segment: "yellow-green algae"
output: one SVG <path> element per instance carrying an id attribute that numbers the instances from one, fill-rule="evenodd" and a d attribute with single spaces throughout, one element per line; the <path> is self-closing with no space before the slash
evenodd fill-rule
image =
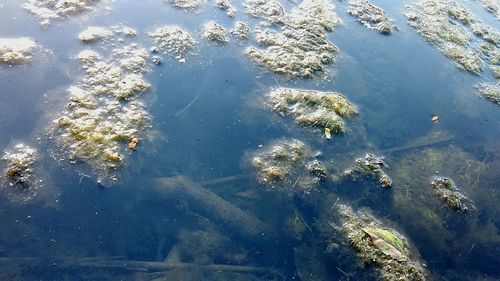
<path id="1" fill-rule="evenodd" d="M 492 56 L 498 52 L 497 48 L 500 43 L 500 35 L 497 30 L 484 24 L 464 7 L 452 0 L 417 0 L 411 5 L 407 6 L 407 11 L 406 15 L 411 26 L 449 58 L 455 61 L 459 67 L 464 69 L 474 74 L 479 75 L 483 70 L 486 63 L 497 64 Z"/>
<path id="2" fill-rule="evenodd" d="M 339 203 L 337 209 L 340 215 L 341 221 L 340 231 L 346 235 L 350 244 L 357 252 L 358 258 L 363 264 L 374 264 L 380 280 L 392 281 L 395 280 L 415 280 L 413 281 L 425 280 L 425 276 L 421 265 L 417 262 L 411 260 L 411 256 L 418 256 L 418 254 L 412 252 L 405 237 L 394 230 L 384 226 L 381 222 L 365 211 L 354 212 L 351 207 Z"/>
<path id="3" fill-rule="evenodd" d="M 329 128 L 334 133 L 340 133 L 344 131 L 345 126 L 342 118 L 349 118 L 357 115 L 357 108 L 352 104 L 341 94 L 334 92 L 325 92 L 313 90 L 307 90 L 288 88 L 278 88 L 273 90 L 269 93 L 268 98 L 273 110 L 281 115 L 293 115 L 296 123 L 305 126 L 315 126 L 323 128 Z"/>
<path id="4" fill-rule="evenodd" d="M 315 188 L 326 177 L 326 168 L 321 162 L 313 157 L 311 150 L 308 145 L 301 141 L 296 139 L 281 139 L 272 142 L 252 153 L 250 161 L 253 167 L 257 169 L 258 173 L 257 175 L 259 182 L 263 183 L 272 188 L 276 187 L 287 190 L 308 192 Z"/>
<path id="5" fill-rule="evenodd" d="M 271 22 L 276 22 L 283 25 L 280 32 L 267 28 L 261 28 L 256 30 L 257 34 L 257 41 L 262 48 L 250 47 L 245 51 L 251 60 L 273 72 L 286 75 L 292 77 L 312 77 L 315 72 L 321 72 L 325 71 L 325 66 L 333 62 L 338 49 L 329 41 L 326 35 L 326 31 L 332 30 L 334 26 L 340 24 L 340 21 L 334 12 L 333 5 L 330 1 L 322 0 L 304 0 L 300 5 L 292 9 L 290 13 L 277 14 L 272 17 Z M 257 1 L 263 5 L 269 1 Z"/>
<path id="6" fill-rule="evenodd" d="M 121 165 L 125 158 L 128 142 L 134 137 L 138 137 L 149 125 L 149 116 L 144 105 L 139 99 L 140 95 L 151 87 L 144 79 L 143 75 L 147 68 L 148 53 L 145 49 L 135 44 L 130 44 L 112 50 L 110 57 L 106 59 L 96 52 L 91 50 L 82 51 L 78 56 L 85 75 L 79 79 L 79 83 L 68 88 L 69 101 L 64 112 L 54 121 L 58 126 L 60 134 L 59 142 L 69 153 L 71 158 L 80 160 L 88 164 L 97 171 L 107 172 Z"/>
<path id="7" fill-rule="evenodd" d="M 349 5 L 347 11 L 347 12 L 358 20 L 362 24 L 368 28 L 376 30 L 383 34 L 388 34 L 392 33 L 392 27 L 390 22 L 386 15 L 386 12 L 382 9 L 372 4 L 366 0 L 348 0 Z"/>

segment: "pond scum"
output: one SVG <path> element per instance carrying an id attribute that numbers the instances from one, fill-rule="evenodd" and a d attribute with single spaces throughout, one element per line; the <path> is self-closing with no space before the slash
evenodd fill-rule
<path id="1" fill-rule="evenodd" d="M 353 253 L 361 270 L 374 272 L 376 280 L 426 280 L 430 275 L 416 248 L 409 238 L 388 220 L 378 218 L 362 206 L 356 211 L 335 193 L 344 186 L 329 181 L 330 166 L 336 159 L 326 161 L 305 142 L 294 138 L 280 138 L 268 142 L 245 156 L 245 161 L 253 167 L 257 180 L 267 191 L 274 190 L 313 208 L 315 224 L 311 225 L 296 204 L 285 201 L 293 212 L 285 215 L 285 232 L 273 233 L 266 222 L 183 175 L 154 179 L 152 183 L 160 199 L 170 200 L 180 193 L 188 216 L 207 228 L 195 231 L 181 229 L 164 262 L 130 261 L 68 260 L 65 266 L 124 268 L 138 268 L 142 271 L 168 271 L 175 278 L 186 280 L 203 280 L 205 270 L 213 275 L 230 272 L 231 278 L 219 276 L 220 280 L 286 280 L 285 276 L 273 268 L 239 265 L 248 262 L 256 247 L 255 240 L 267 238 L 274 243 L 283 235 L 294 238 L 293 253 L 297 274 L 303 281 L 322 280 L 319 268 L 331 266 L 328 258 L 349 261 Z M 67 89 L 68 101 L 64 109 L 54 121 L 57 142 L 68 154 L 71 161 L 81 161 L 115 181 L 114 171 L 125 163 L 129 154 L 140 149 L 152 119 L 140 97 L 152 87 L 143 77 L 148 70 L 148 51 L 137 43 L 128 43 L 138 33 L 133 29 L 123 26 L 102 27 L 90 26 L 77 36 L 87 48 L 78 54 L 77 58 L 84 73 Z M 342 174 L 353 178 L 371 178 L 384 188 L 394 213 L 387 215 L 409 223 L 419 238 L 441 255 L 447 254 L 458 265 L 461 259 L 442 249 L 445 243 L 473 242 L 468 253 L 476 255 L 475 245 L 485 244 L 480 235 L 496 229 L 489 221 L 486 230 L 480 229 L 473 200 L 466 197 L 478 186 L 479 176 L 488 167 L 455 145 L 437 149 L 420 146 L 394 165 L 389 178 L 384 157 L 369 153 L 355 159 L 355 165 Z M 243 5 L 248 16 L 265 20 L 251 34 L 249 25 L 237 20 L 230 32 L 215 21 L 208 21 L 202 26 L 201 37 L 218 45 L 229 45 L 229 34 L 240 40 L 246 40 L 253 34 L 259 46 L 249 46 L 245 51 L 250 60 L 272 72 L 295 78 L 312 78 L 334 61 L 338 50 L 328 39 L 327 33 L 341 23 L 330 0 L 304 0 L 288 12 L 276 0 L 246 0 Z M 463 7 L 452 0 L 417 0 L 406 9 L 409 24 L 461 68 L 479 76 L 488 65 L 496 78 L 500 78 L 500 36 L 496 30 L 482 23 Z M 265 95 L 269 108 L 279 115 L 292 117 L 298 125 L 324 130 L 326 137 L 346 132 L 345 120 L 358 115 L 358 108 L 338 92 L 287 88 L 279 86 Z M 2 159 L 5 167 L 3 176 L 11 186 L 30 190 L 38 184 L 36 173 L 39 157 L 37 150 L 22 143 L 6 149 Z M 166 25 L 147 33 L 154 44 L 150 50 L 171 56 L 182 62 L 199 44 L 189 32 L 178 26 Z M 48 25 L 52 20 L 90 11 L 99 1 L 29 1 L 22 6 L 38 17 L 42 25 Z M 348 12 L 362 24 L 383 34 L 390 34 L 393 28 L 384 10 L 365 0 L 349 0 Z M 31 38 L 0 38 L 0 64 L 14 64 L 29 62 L 36 45 Z M 500 105 L 499 85 L 491 82 L 477 84 L 477 90 L 490 101 Z M 479 234 L 453 234 L 448 224 L 450 216 L 459 216 L 467 226 L 474 226 Z M 177 8 L 196 10 L 207 1 L 201 0 L 165 0 Z M 236 9 L 228 0 L 214 0 L 213 4 L 234 18 Z M 248 248 L 230 233 L 223 233 L 225 227 L 231 229 L 252 243 Z M 482 0 L 489 12 L 498 15 L 498 5 L 492 0 Z M 101 42 L 113 48 L 108 52 L 96 52 L 93 47 Z M 352 276 L 337 267 L 347 281 Z M 308 260 L 315 254 L 325 259 Z M 310 249 L 310 244 L 320 249 L 317 253 Z M 233 246 L 232 251 L 226 251 L 229 245 Z M 239 272 L 247 274 L 241 279 Z"/>

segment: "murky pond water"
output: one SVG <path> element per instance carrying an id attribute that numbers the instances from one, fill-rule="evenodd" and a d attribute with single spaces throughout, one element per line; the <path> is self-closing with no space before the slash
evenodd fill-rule
<path id="1" fill-rule="evenodd" d="M 494 101 L 481 96 L 476 87 L 483 82 L 498 88 L 495 72 L 500 44 L 500 21 L 482 5 L 495 5 L 495 1 L 464 0 L 352 1 L 307 0 L 301 1 L 63 1 L 5 0 L 0 3 L 0 148 L 2 155 L 0 189 L 0 280 L 403 280 L 500 280 L 500 201 L 496 192 L 500 182 L 500 108 Z M 451 35 L 458 27 L 467 40 L 409 26 L 408 5 L 438 3 L 445 6 L 460 5 L 467 13 L 449 12 L 444 24 Z M 476 55 L 485 65 L 478 76 L 459 69 L 468 57 L 450 55 L 451 41 Z M 233 30 L 238 20 L 249 27 L 248 39 Z M 490 27 L 488 33 L 472 31 L 479 22 Z M 380 31 L 380 24 L 390 25 L 390 35 Z M 222 26 L 207 31 L 209 20 Z"/>

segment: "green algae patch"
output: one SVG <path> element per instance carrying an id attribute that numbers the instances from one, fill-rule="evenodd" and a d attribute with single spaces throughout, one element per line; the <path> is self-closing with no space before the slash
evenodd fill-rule
<path id="1" fill-rule="evenodd" d="M 229 39 L 226 34 L 226 31 L 223 26 L 222 26 L 214 21 L 209 21 L 203 25 L 203 37 L 208 40 L 221 45 L 228 43 Z"/>
<path id="2" fill-rule="evenodd" d="M 381 222 L 365 211 L 354 212 L 351 207 L 340 203 L 337 208 L 341 219 L 342 224 L 339 228 L 340 232 L 345 234 L 350 245 L 356 250 L 359 260 L 365 264 L 371 264 L 375 266 L 377 274 L 380 280 L 425 280 L 424 272 L 421 265 L 417 262 L 411 260 L 410 256 L 418 256 L 418 253 L 411 253 L 409 243 L 406 238 L 395 230 L 384 226 Z"/>
<path id="3" fill-rule="evenodd" d="M 48 26 L 54 19 L 66 18 L 72 15 L 85 13 L 93 10 L 96 5 L 101 1 L 98 0 L 28 0 L 21 6 L 40 19 L 40 25 L 44 26 Z"/>
<path id="4" fill-rule="evenodd" d="M 500 35 L 497 30 L 484 24 L 464 7 L 451 0 L 417 0 L 416 2 L 408 6 L 406 15 L 410 26 L 423 36 L 427 40 L 449 58 L 455 61 L 458 67 L 476 75 L 480 74 L 487 64 L 495 65 L 499 63 L 495 57 L 498 52 L 497 48 L 500 42 Z"/>
<path id="5" fill-rule="evenodd" d="M 31 60 L 33 52 L 37 45 L 32 39 L 27 37 L 21 38 L 0 38 L 0 64 L 18 64 L 27 62 Z"/>
<path id="6" fill-rule="evenodd" d="M 214 0 L 213 3 L 215 6 L 224 11 L 225 11 L 226 14 L 231 17 L 234 17 L 237 10 L 236 9 L 231 3 L 229 0 Z"/>
<path id="7" fill-rule="evenodd" d="M 272 72 L 286 75 L 292 77 L 312 77 L 315 72 L 324 72 L 326 65 L 332 63 L 338 50 L 328 39 L 326 35 L 326 31 L 332 30 L 334 26 L 340 24 L 340 20 L 336 15 L 333 8 L 333 4 L 327 1 L 319 0 L 305 0 L 298 6 L 292 9 L 290 13 L 276 14 L 269 18 L 270 23 L 278 23 L 284 27 L 279 32 L 269 28 L 260 28 L 256 30 L 256 38 L 261 48 L 252 46 L 247 48 L 246 52 L 250 59 L 257 64 L 266 68 Z M 256 1 L 260 7 L 269 1 Z"/>
<path id="8" fill-rule="evenodd" d="M 361 24 L 370 29 L 376 30 L 383 34 L 388 34 L 392 33 L 392 26 L 384 10 L 372 4 L 366 0 L 350 0 L 347 12 L 358 20 Z"/>
<path id="9" fill-rule="evenodd" d="M 258 18 L 270 21 L 270 22 L 275 24 L 279 24 L 283 23 L 283 18 L 285 14 L 284 9 L 278 1 L 272 0 L 245 0 L 244 4 L 245 10 L 246 8 L 246 13 L 255 18 Z"/>
<path id="10" fill-rule="evenodd" d="M 327 128 L 333 133 L 342 133 L 345 129 L 343 118 L 349 118 L 357 115 L 357 108 L 344 97 L 340 94 L 335 92 L 326 92 L 311 90 L 306 90 L 287 88 L 278 88 L 271 91 L 268 96 L 269 102 L 273 110 L 280 115 L 290 115 L 294 117 L 296 123 L 305 126 L 312 126 L 316 127 Z"/>
<path id="11" fill-rule="evenodd" d="M 113 26 L 109 27 L 91 26 L 79 33 L 78 37 L 82 42 L 87 43 L 91 43 L 102 40 L 114 39 L 122 37 L 135 37 L 137 33 L 134 29 L 124 26 Z"/>
<path id="12" fill-rule="evenodd" d="M 240 21 L 236 21 L 234 27 L 230 30 L 230 34 L 240 41 L 248 40 L 249 35 L 250 31 L 250 27 L 245 23 Z"/>
<path id="13" fill-rule="evenodd" d="M 387 166 L 383 160 L 383 157 L 379 157 L 369 153 L 364 156 L 355 160 L 356 165 L 354 168 L 344 171 L 344 175 L 351 177 L 355 180 L 356 178 L 360 177 L 364 177 L 373 178 L 377 180 L 381 187 L 388 188 L 392 186 L 392 179 L 384 172 Z"/>
<path id="14" fill-rule="evenodd" d="M 145 49 L 134 43 L 127 45 L 123 45 L 112 50 L 107 58 L 92 50 L 84 50 L 77 55 L 85 75 L 78 79 L 78 83 L 68 88 L 68 102 L 64 111 L 54 120 L 60 146 L 68 152 L 70 159 L 82 161 L 86 163 L 96 171 L 106 175 L 111 171 L 117 168 L 125 162 L 129 144 L 132 139 L 140 138 L 149 126 L 150 118 L 144 104 L 140 99 L 141 94 L 149 90 L 151 85 L 142 77 L 147 70 L 148 53 Z"/>
<path id="15" fill-rule="evenodd" d="M 177 8 L 179 8 L 187 10 L 194 10 L 198 9 L 201 5 L 205 3 L 205 0 L 166 0 L 166 2 Z"/>
<path id="16" fill-rule="evenodd" d="M 301 141 L 296 139 L 280 139 L 260 148 L 251 154 L 250 159 L 251 164 L 257 171 L 257 177 L 259 182 L 271 188 L 276 188 L 296 192 L 303 192 L 308 193 L 318 186 L 320 182 L 326 178 L 326 168 L 318 159 L 314 159 L 311 150 L 308 145 Z"/>

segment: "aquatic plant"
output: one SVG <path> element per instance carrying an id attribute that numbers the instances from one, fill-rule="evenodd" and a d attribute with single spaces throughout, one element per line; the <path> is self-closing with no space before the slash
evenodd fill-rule
<path id="1" fill-rule="evenodd" d="M 28 188 L 32 187 L 34 183 L 33 176 L 33 170 L 38 159 L 38 155 L 37 151 L 33 148 L 22 143 L 16 145 L 12 148 L 5 150 L 4 155 L 2 159 L 4 163 L 7 167 L 4 171 L 4 177 L 8 180 L 9 184 L 13 186 L 17 186 L 23 188 Z"/>
<path id="2" fill-rule="evenodd" d="M 30 38 L 24 37 L 22 38 L 0 38 L 0 64 L 17 64 L 26 62 L 31 60 L 32 56 L 32 53 L 36 46 L 35 42 Z"/>
<path id="3" fill-rule="evenodd" d="M 310 148 L 304 142 L 294 139 L 288 140 L 284 139 L 275 141 L 259 149 L 252 154 L 251 159 L 251 163 L 258 172 L 257 177 L 260 182 L 269 186 L 272 188 L 277 187 L 294 191 L 299 191 L 308 192 L 318 185 L 326 177 L 326 167 L 318 160 L 313 158 Z"/>
<path id="4" fill-rule="evenodd" d="M 383 34 L 390 34 L 392 31 L 392 27 L 390 22 L 386 15 L 386 12 L 382 9 L 372 4 L 366 0 L 350 0 L 347 12 L 358 20 L 362 24 L 368 28 L 376 30 Z"/>
<path id="5" fill-rule="evenodd" d="M 334 92 L 326 92 L 311 90 L 306 90 L 287 88 L 278 88 L 271 91 L 268 95 L 269 102 L 275 112 L 281 115 L 291 115 L 295 117 L 295 122 L 301 125 L 308 126 L 317 126 L 323 128 L 327 128 L 334 133 L 340 133 L 344 131 L 344 123 L 342 118 L 349 118 L 357 114 L 357 110 L 355 106 L 348 101 L 345 97 L 338 93 Z"/>
<path id="6" fill-rule="evenodd" d="M 356 167 L 355 167 L 344 172 L 345 175 L 355 178 L 359 176 L 366 177 L 371 177 L 377 179 L 380 185 L 385 188 L 388 188 L 392 186 L 392 179 L 386 174 L 384 170 L 387 166 L 383 160 L 383 157 L 378 157 L 369 153 L 364 156 L 366 157 L 355 159 Z"/>
<path id="7" fill-rule="evenodd" d="M 381 280 L 425 280 L 425 276 L 421 265 L 417 262 L 412 261 L 410 257 L 413 253 L 411 252 L 406 238 L 395 230 L 383 226 L 383 224 L 365 211 L 354 212 L 351 207 L 340 203 L 337 208 L 342 222 L 339 230 L 346 235 L 347 239 L 352 247 L 357 251 L 358 258 L 362 263 L 375 265 L 378 275 Z"/>
<path id="8" fill-rule="evenodd" d="M 431 183 L 432 188 L 435 195 L 442 200 L 445 205 L 449 208 L 455 210 L 460 213 L 465 213 L 475 209 L 474 207 L 468 198 L 459 191 L 455 184 L 451 179 L 444 177 L 434 177 Z"/>
<path id="9" fill-rule="evenodd" d="M 65 18 L 71 15 L 79 14 L 85 12 L 92 10 L 95 5 L 100 1 L 98 0 L 26 0 L 22 7 L 38 17 L 40 20 L 40 25 L 44 26 L 48 26 L 52 20 L 61 18 Z"/>
<path id="10" fill-rule="evenodd" d="M 409 21 L 410 26 L 420 33 L 423 37 L 436 47 L 449 58 L 455 61 L 459 67 L 468 71 L 473 74 L 479 75 L 483 71 L 485 64 L 485 60 L 491 64 L 497 64 L 493 54 L 498 52 L 497 47 L 500 42 L 500 34 L 492 28 L 484 24 L 470 13 L 466 8 L 451 0 L 419 0 L 407 7 L 407 11 L 406 15 Z M 477 39 L 481 43 L 474 43 Z"/>
<path id="11" fill-rule="evenodd" d="M 209 21 L 203 25 L 203 37 L 209 40 L 219 44 L 226 44 L 229 40 L 226 34 L 224 27 L 223 27 L 214 21 Z"/>
<path id="12" fill-rule="evenodd" d="M 291 77 L 312 77 L 315 72 L 324 71 L 326 65 L 333 62 L 337 49 L 328 39 L 325 32 L 331 29 L 340 23 L 340 21 L 334 12 L 332 3 L 321 0 L 304 0 L 300 5 L 287 14 L 276 14 L 270 21 L 283 24 L 282 32 L 278 32 L 270 29 L 257 29 L 257 41 L 262 48 L 251 47 L 247 48 L 246 52 L 250 59 L 273 72 L 287 75 Z M 268 1 L 258 1 L 259 6 Z"/>

